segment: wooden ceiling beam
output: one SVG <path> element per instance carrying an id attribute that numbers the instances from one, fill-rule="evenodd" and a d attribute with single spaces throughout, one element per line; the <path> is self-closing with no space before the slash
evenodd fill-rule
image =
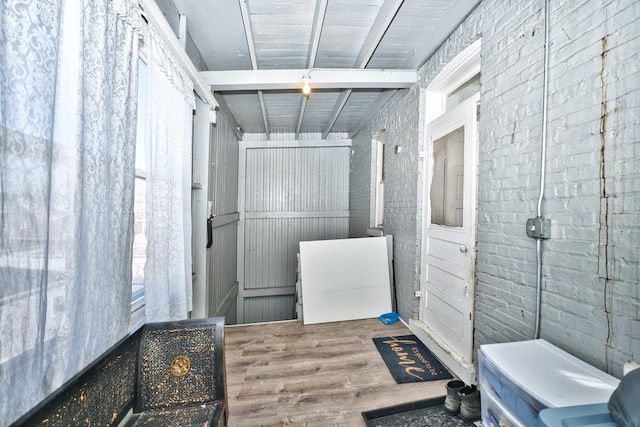
<path id="1" fill-rule="evenodd" d="M 311 69 L 314 67 L 323 26 L 327 8 L 328 0 L 316 0 L 316 7 L 315 9 L 309 48 L 307 56 L 307 68 Z M 301 94 L 301 101 L 295 134 L 295 138 L 298 140 L 306 106 L 307 97 Z"/>
<path id="2" fill-rule="evenodd" d="M 375 51 L 391 24 L 395 16 L 405 0 L 385 0 L 371 28 L 356 60 L 352 68 L 365 68 L 375 52 Z"/>
<path id="3" fill-rule="evenodd" d="M 245 33 L 253 70 L 258 70 L 257 58 L 250 18 L 250 13 L 248 7 L 247 0 L 238 0 L 239 2 Z M 264 101 L 264 93 L 259 89 L 258 94 L 263 121 L 266 135 L 268 140 L 269 137 L 269 126 L 266 108 Z"/>
<path id="4" fill-rule="evenodd" d="M 335 124 L 347 101 L 353 90 L 346 90 L 341 93 L 335 105 L 329 120 L 325 128 L 322 133 L 322 139 L 326 139 L 331 130 Z"/>
<path id="5" fill-rule="evenodd" d="M 417 82 L 417 70 L 342 69 L 316 69 L 307 70 L 285 69 L 271 70 L 240 70 L 204 71 L 200 73 L 205 82 L 216 92 L 221 91 L 292 90 L 298 90 L 302 89 L 304 77 L 310 77 L 311 90 L 326 89 L 389 89 L 408 88 Z"/>
<path id="6" fill-rule="evenodd" d="M 314 14 L 314 18 L 310 40 L 309 50 L 307 56 L 307 68 L 310 69 L 314 67 L 317 56 L 318 49 L 323 27 L 327 8 L 328 0 L 317 0 Z"/>
<path id="7" fill-rule="evenodd" d="M 268 138 L 270 133 L 268 120 L 266 108 L 264 100 L 264 95 L 263 91 L 258 91 L 258 95 L 261 111 L 265 129 L 265 132 Z"/>
<path id="8" fill-rule="evenodd" d="M 354 64 L 354 68 L 365 68 L 392 22 L 398 11 L 405 0 L 385 0 L 366 38 Z M 330 119 L 322 133 L 324 139 L 330 133 L 347 101 L 352 91 L 347 89 L 340 97 L 335 105 Z"/>

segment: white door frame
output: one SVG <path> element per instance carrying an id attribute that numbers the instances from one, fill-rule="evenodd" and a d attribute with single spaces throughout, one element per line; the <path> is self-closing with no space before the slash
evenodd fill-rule
<path id="1" fill-rule="evenodd" d="M 426 279 L 425 265 L 427 252 L 426 247 L 425 231 L 428 224 L 430 208 L 429 204 L 428 191 L 431 161 L 428 124 L 445 112 L 446 95 L 480 72 L 480 53 L 481 41 L 478 40 L 450 61 L 426 89 L 424 124 L 425 128 L 423 145 L 425 152 L 423 159 L 423 203 L 421 247 L 421 288 Z M 411 319 L 409 327 L 453 373 L 466 383 L 476 383 L 476 374 L 473 362 L 473 353 L 470 361 L 468 357 L 463 357 L 454 351 L 420 319 Z M 476 216 L 475 212 L 478 206 L 473 206 L 472 232 L 475 237 Z M 469 291 L 471 295 L 475 295 L 475 272 Z M 471 340 L 473 340 L 473 317 L 468 326 L 470 328 Z M 420 300 L 420 307 L 424 306 L 424 301 Z M 469 248 L 471 252 L 475 248 Z"/>

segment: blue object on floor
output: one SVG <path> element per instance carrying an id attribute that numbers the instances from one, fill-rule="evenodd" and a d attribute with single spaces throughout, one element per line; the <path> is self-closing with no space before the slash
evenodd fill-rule
<path id="1" fill-rule="evenodd" d="M 379 316 L 380 321 L 384 324 L 387 325 L 397 322 L 399 318 L 398 314 L 394 312 L 389 312 L 391 313 L 386 313 Z"/>

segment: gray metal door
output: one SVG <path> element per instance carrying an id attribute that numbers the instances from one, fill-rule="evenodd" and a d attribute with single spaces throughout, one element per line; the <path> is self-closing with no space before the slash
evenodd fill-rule
<path id="1" fill-rule="evenodd" d="M 294 315 L 297 257 L 299 241 L 344 238 L 348 238 L 350 140 L 333 141 L 249 141 L 240 143 L 239 200 L 240 216 L 238 240 L 238 323 L 249 323 L 292 319 Z"/>

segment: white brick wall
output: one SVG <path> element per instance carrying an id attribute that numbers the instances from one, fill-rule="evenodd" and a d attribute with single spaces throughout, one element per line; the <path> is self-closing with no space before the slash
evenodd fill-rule
<path id="1" fill-rule="evenodd" d="M 372 171 L 372 162 L 376 159 L 373 157 L 372 140 L 376 133 L 375 131 L 371 138 L 367 138 L 367 135 L 363 134 L 357 140 L 352 140 L 352 152 L 350 166 L 350 212 L 349 229 L 350 237 L 362 237 L 367 235 L 366 230 L 372 226 L 371 221 L 372 179 L 371 173 Z"/>
<path id="2" fill-rule="evenodd" d="M 543 284 L 541 336 L 590 363 L 619 376 L 625 361 L 640 359 L 640 95 L 640 1 L 557 0 L 551 2 L 547 174 L 543 215 L 552 221 L 552 238 L 543 242 Z M 542 0 L 510 2 L 502 0 L 485 0 L 419 71 L 423 89 L 444 65 L 482 33 L 482 60 L 478 198 L 478 250 L 475 331 L 476 344 L 533 338 L 535 299 L 535 240 L 525 236 L 525 219 L 535 217 L 539 180 L 542 108 L 544 13 Z M 370 139 L 383 127 L 388 134 L 385 194 L 385 232 L 395 236 L 396 272 L 400 315 L 405 319 L 417 316 L 417 302 L 412 293 L 419 288 L 422 187 L 422 172 L 418 158 L 424 138 L 419 87 L 400 92 L 353 138 L 351 235 L 362 236 L 369 217 L 367 189 Z M 403 153 L 393 154 L 394 145 L 403 145 Z"/>
<path id="3" fill-rule="evenodd" d="M 399 316 L 406 320 L 418 317 L 418 301 L 413 294 L 420 288 L 420 258 L 422 207 L 422 162 L 419 156 L 423 150 L 423 123 L 421 119 L 424 107 L 420 101 L 423 96 L 423 89 L 452 58 L 478 38 L 482 17 L 477 9 L 456 31 L 456 37 L 449 38 L 420 71 L 421 85 L 398 92 L 352 139 L 353 149 L 351 174 L 351 210 L 350 231 L 351 237 L 365 237 L 370 217 L 370 146 L 372 138 L 382 129 L 386 130 L 385 159 L 385 193 L 384 232 L 394 236 L 394 264 Z M 395 154 L 394 149 L 397 144 L 403 148 L 399 154 Z"/>
<path id="4" fill-rule="evenodd" d="M 620 376 L 623 362 L 640 358 L 638 284 L 640 251 L 640 212 L 638 176 L 640 168 L 640 64 L 637 54 L 640 48 L 640 3 L 633 1 L 567 1 L 551 2 L 547 173 L 542 215 L 552 220 L 552 238 L 543 243 L 543 286 L 541 336 L 602 369 Z M 478 292 L 476 318 L 476 343 L 532 338 L 534 321 L 535 241 L 524 235 L 525 219 L 535 215 L 539 180 L 542 96 L 543 2 L 517 2 L 506 6 L 501 0 L 483 2 L 482 99 L 478 236 Z"/>
<path id="5" fill-rule="evenodd" d="M 405 319 L 417 316 L 413 293 L 418 288 L 417 273 L 416 222 L 417 204 L 416 193 L 418 173 L 418 101 L 419 87 L 402 91 L 388 102 L 383 108 L 352 140 L 352 171 L 350 188 L 351 204 L 350 233 L 352 237 L 361 237 L 366 235 L 366 228 L 370 227 L 371 166 L 372 158 L 371 141 L 381 129 L 386 131 L 385 155 L 385 199 L 384 226 L 385 234 L 390 234 L 394 236 L 395 274 L 399 314 Z M 393 148 L 397 145 L 402 146 L 402 152 L 396 155 Z"/>

